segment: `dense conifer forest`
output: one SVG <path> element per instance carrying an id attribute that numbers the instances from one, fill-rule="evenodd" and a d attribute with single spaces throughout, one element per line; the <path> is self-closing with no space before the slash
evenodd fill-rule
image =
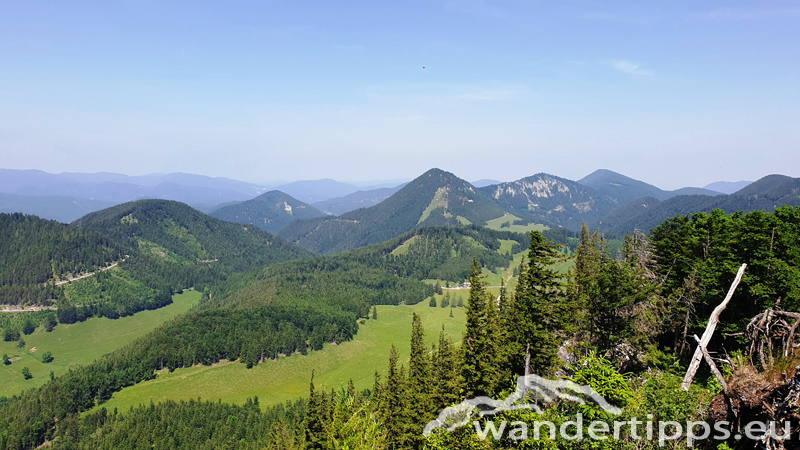
<path id="1" fill-rule="evenodd" d="M 0 304 L 30 305 L 35 304 L 47 304 L 60 297 L 62 288 L 55 286 L 55 281 L 86 272 L 90 272 L 122 259 L 127 248 L 103 234 L 78 228 L 72 228 L 57 222 L 19 214 L 0 214 L 0 287 Z"/>

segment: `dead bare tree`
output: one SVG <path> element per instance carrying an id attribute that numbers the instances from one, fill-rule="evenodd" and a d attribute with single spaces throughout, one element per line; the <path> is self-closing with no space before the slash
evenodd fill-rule
<path id="1" fill-rule="evenodd" d="M 703 334 L 698 343 L 698 346 L 692 358 L 686 374 L 681 386 L 687 392 L 704 356 L 704 352 L 707 353 L 706 349 L 712 337 L 719 320 L 719 317 L 727 306 L 743 276 L 747 264 L 742 264 L 732 284 L 724 301 L 712 311 L 708 324 Z M 709 356 L 707 362 L 714 368 L 711 370 L 717 370 Z"/>
<path id="2" fill-rule="evenodd" d="M 800 348 L 800 344 L 795 344 L 795 336 L 800 320 L 800 313 L 769 308 L 753 318 L 747 326 L 744 334 L 750 341 L 749 351 L 751 364 L 754 364 L 752 356 L 757 354 L 762 368 L 766 368 L 774 364 L 774 357 L 777 349 L 784 358 L 794 355 L 795 350 Z M 780 298 L 776 304 L 776 309 L 780 304 Z"/>

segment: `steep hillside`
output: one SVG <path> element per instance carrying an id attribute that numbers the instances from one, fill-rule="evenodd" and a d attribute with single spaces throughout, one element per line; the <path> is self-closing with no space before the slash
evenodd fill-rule
<path id="1" fill-rule="evenodd" d="M 438 169 L 431 169 L 405 186 L 392 196 L 377 205 L 352 211 L 335 218 L 322 218 L 294 222 L 277 232 L 283 237 L 319 253 L 330 254 L 357 248 L 391 239 L 415 228 L 430 226 L 451 226 L 469 223 L 480 224 L 503 215 L 504 211 L 483 193 L 455 175 Z"/>
<path id="2" fill-rule="evenodd" d="M 659 202 L 652 198 L 635 200 L 612 212 L 592 225 L 610 235 L 620 235 L 635 229 L 650 230 L 665 220 L 680 214 L 685 215 L 698 212 L 710 212 L 714 209 L 721 209 L 728 213 L 741 211 L 746 213 L 757 210 L 771 212 L 776 208 L 785 205 L 796 206 L 800 205 L 800 180 L 782 175 L 769 175 L 730 195 L 721 195 L 712 197 L 700 195 L 678 196 Z"/>
<path id="3" fill-rule="evenodd" d="M 147 200 L 120 205 L 88 215 L 70 225 L 69 230 L 100 235 L 114 243 L 126 257 L 116 267 L 64 285 L 64 290 L 57 290 L 55 297 L 58 321 L 62 323 L 75 323 L 94 316 L 116 318 L 162 307 L 170 303 L 172 292 L 185 288 L 194 287 L 201 290 L 209 284 L 221 281 L 238 272 L 253 270 L 270 264 L 312 255 L 308 251 L 250 225 L 244 226 L 227 222 L 205 215 L 184 204 L 171 201 Z"/>
<path id="4" fill-rule="evenodd" d="M 143 200 L 120 205 L 90 214 L 74 222 L 71 226 L 98 231 L 138 249 L 143 250 L 143 254 L 153 255 L 165 261 L 187 263 L 200 267 L 219 267 L 234 271 L 245 270 L 273 263 L 310 255 L 307 251 L 255 227 L 243 226 L 211 217 L 179 202 L 156 200 Z"/>
<path id="5" fill-rule="evenodd" d="M 599 169 L 583 178 L 577 182 L 586 186 L 590 186 L 599 192 L 608 195 L 616 200 L 621 205 L 639 198 L 650 197 L 660 200 L 664 200 L 679 195 L 717 195 L 720 193 L 701 188 L 687 187 L 672 191 L 666 191 L 652 185 L 626 176 L 606 169 Z"/>
<path id="6" fill-rule="evenodd" d="M 207 216 L 184 204 L 168 201 L 149 200 L 129 203 L 90 214 L 68 226 L 57 222 L 19 214 L 0 214 L 0 304 L 58 306 L 58 318 L 60 322 L 72 323 L 92 316 L 121 317 L 146 309 L 153 309 L 169 304 L 172 291 L 223 280 L 233 273 L 260 268 L 266 265 L 312 255 L 306 250 L 252 226 L 242 226 Z"/>
<path id="7" fill-rule="evenodd" d="M 57 222 L 19 214 L 0 214 L 0 304 L 26 305 L 31 304 L 47 304 L 60 296 L 60 290 L 53 285 L 59 280 L 68 278 L 73 275 L 93 271 L 100 267 L 104 267 L 122 258 L 127 249 L 100 233 L 88 230 L 72 228 Z"/>
<path id="8" fill-rule="evenodd" d="M 541 173 L 536 175 L 519 180 L 481 188 L 480 191 L 491 197 L 505 210 L 521 218 L 548 225 L 559 226 L 578 231 L 582 223 L 597 220 L 607 214 L 620 204 L 609 195 L 599 193 L 595 189 L 572 181 L 546 174 Z"/>
<path id="9" fill-rule="evenodd" d="M 275 232 L 294 220 L 325 216 L 323 212 L 280 191 L 274 190 L 260 195 L 254 199 L 219 208 L 210 213 L 211 216 L 230 222 L 253 224 L 261 229 L 271 232 Z"/>
<path id="10" fill-rule="evenodd" d="M 333 198 L 325 201 L 314 203 L 313 206 L 322 211 L 328 214 L 339 215 L 361 208 L 370 207 L 375 205 L 390 197 L 408 183 L 404 183 L 394 187 L 372 189 L 370 190 L 360 190 L 342 197 Z"/>

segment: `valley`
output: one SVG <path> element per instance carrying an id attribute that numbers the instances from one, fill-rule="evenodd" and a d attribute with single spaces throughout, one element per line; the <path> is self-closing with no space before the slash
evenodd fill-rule
<path id="1" fill-rule="evenodd" d="M 41 386 L 50 380 L 50 371 L 56 376 L 61 376 L 72 368 L 88 364 L 105 354 L 122 347 L 150 332 L 164 323 L 186 312 L 200 302 L 201 293 L 188 290 L 183 293 L 174 295 L 172 304 L 152 311 L 143 311 L 131 316 L 117 319 L 102 318 L 90 318 L 83 322 L 57 325 L 50 333 L 40 327 L 30 335 L 23 336 L 26 346 L 20 349 L 17 342 L 0 342 L 0 354 L 6 354 L 11 358 L 18 357 L 22 358 L 10 364 L 0 367 L 0 396 L 10 397 L 30 388 Z M 55 359 L 50 363 L 42 363 L 41 355 L 49 351 Z M 34 377 L 26 381 L 21 373 L 23 367 L 28 367 Z"/>
<path id="2" fill-rule="evenodd" d="M 116 408 L 122 411 L 152 401 L 202 399 L 243 405 L 247 398 L 258 397 L 262 408 L 307 396 L 311 372 L 315 372 L 315 385 L 319 388 L 338 389 L 352 379 L 358 390 L 371 389 L 374 383 L 374 374 L 377 370 L 385 379 L 390 347 L 394 344 L 398 349 L 401 361 L 407 360 L 410 352 L 411 315 L 416 312 L 421 317 L 425 327 L 428 346 L 437 342 L 443 326 L 447 336 L 456 341 L 460 340 L 465 327 L 464 308 L 454 308 L 454 317 L 449 317 L 450 308 L 429 307 L 427 299 L 415 305 L 378 306 L 378 320 L 366 320 L 359 328 L 358 334 L 350 341 L 334 344 L 326 343 L 322 350 L 303 355 L 298 353 L 272 361 L 265 361 L 250 369 L 238 362 L 223 361 L 215 365 L 178 369 L 171 373 L 160 371 L 156 379 L 144 382 L 115 393 L 109 401 L 101 406 L 111 410 Z"/>
<path id="3" fill-rule="evenodd" d="M 691 190 L 663 191 L 603 170 L 578 183 L 541 173 L 515 182 L 477 188 L 448 172 L 432 169 L 374 205 L 332 217 L 279 191 L 267 191 L 255 199 L 225 205 L 208 215 L 179 202 L 144 199 L 88 214 L 69 225 L 20 214 L 0 216 L 7 267 L 0 268 L 0 291 L 9 309 L 39 308 L 0 316 L 3 339 L 0 349 L 8 358 L 0 380 L 0 421 L 16 432 L 33 419 L 45 430 L 28 442 L 42 443 L 47 433 L 60 433 L 55 420 L 93 421 L 108 411 L 127 412 L 153 403 L 158 409 L 202 399 L 210 409 L 234 404 L 249 409 L 257 396 L 260 413 L 268 414 L 314 397 L 308 387 L 313 371 L 316 391 L 339 392 L 352 379 L 351 392 L 373 390 L 375 371 L 381 375 L 380 393 L 399 376 L 411 384 L 418 382 L 396 366 L 414 366 L 421 358 L 448 375 L 434 382 L 439 384 L 469 379 L 469 366 L 455 370 L 476 351 L 475 343 L 492 342 L 518 355 L 518 337 L 496 328 L 502 319 L 510 331 L 532 324 L 555 328 L 542 335 L 541 348 L 532 355 L 541 369 L 555 363 L 553 336 L 575 332 L 568 323 L 581 322 L 589 348 L 612 350 L 596 330 L 617 334 L 660 367 L 658 340 L 673 339 L 683 310 L 675 300 L 689 274 L 659 262 L 694 245 L 692 239 L 674 248 L 671 243 L 704 229 L 706 222 L 735 235 L 717 243 L 750 242 L 746 247 L 727 246 L 722 254 L 739 255 L 748 248 L 762 248 L 764 235 L 750 232 L 773 223 L 766 268 L 781 267 L 790 281 L 795 270 L 791 247 L 796 211 L 790 206 L 797 196 L 796 178 L 767 176 L 732 195 L 681 195 Z M 792 288 L 759 278 L 764 271 L 756 262 L 744 289 L 769 304 L 766 292 L 778 292 L 793 306 Z M 528 325 L 513 322 L 537 307 L 551 315 L 570 310 L 555 321 L 530 320 Z M 721 270 L 716 265 L 706 269 L 701 299 L 716 291 Z M 703 212 L 709 205 L 757 209 L 745 216 Z M 653 220 L 650 237 L 622 233 Z M 2 406 L 7 403 L 26 405 L 26 416 L 16 416 Z M 491 363 L 504 370 L 519 371 L 513 359 Z M 620 202 L 644 192 L 658 196 L 631 201 L 619 208 Z M 600 224 L 588 229 L 587 218 L 617 231 L 604 236 Z M 677 210 L 698 214 L 658 219 Z M 481 389 L 500 389 L 485 377 Z M 446 405 L 457 398 L 434 394 Z M 663 279 L 663 288 L 653 283 L 655 274 Z M 505 317 L 508 307 L 523 311 Z M 739 308 L 737 318 L 753 312 Z"/>

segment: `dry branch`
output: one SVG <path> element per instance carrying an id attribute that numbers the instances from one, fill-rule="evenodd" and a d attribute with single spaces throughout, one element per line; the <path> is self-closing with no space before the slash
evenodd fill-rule
<path id="1" fill-rule="evenodd" d="M 703 358 L 703 349 L 705 349 L 710 341 L 713 334 L 718 323 L 720 314 L 726 308 L 743 276 L 747 264 L 743 264 L 738 271 L 735 279 L 730 288 L 726 297 L 723 302 L 714 309 L 709 319 L 709 322 L 706 328 L 695 352 L 692 358 L 686 374 L 681 386 L 684 390 L 688 391 L 690 385 Z"/>

